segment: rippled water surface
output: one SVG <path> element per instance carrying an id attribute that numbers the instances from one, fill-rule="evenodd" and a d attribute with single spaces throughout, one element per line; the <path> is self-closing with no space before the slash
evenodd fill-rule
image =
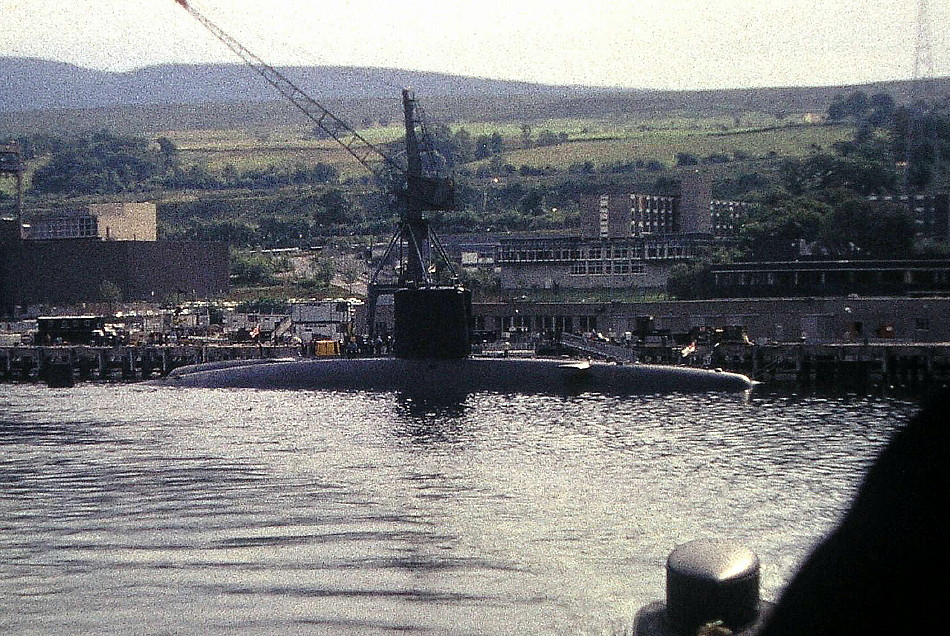
<path id="1" fill-rule="evenodd" d="M 628 628 L 638 607 L 663 597 L 665 557 L 676 544 L 703 536 L 740 538 L 763 560 L 763 597 L 774 598 L 817 539 L 832 527 L 876 453 L 913 410 L 912 404 L 888 399 L 718 395 L 609 397 L 587 395 L 566 397 L 478 394 L 454 404 L 431 404 L 392 394 L 218 390 L 86 385 L 67 390 L 0 385 L 0 630 L 16 634 L 392 634 L 619 634 Z"/>

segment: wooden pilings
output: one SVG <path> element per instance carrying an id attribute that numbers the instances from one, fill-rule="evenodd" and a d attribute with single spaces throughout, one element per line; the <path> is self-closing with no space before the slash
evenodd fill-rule
<path id="1" fill-rule="evenodd" d="M 299 356 L 300 348 L 296 346 L 265 346 L 255 345 L 178 345 L 97 347 L 85 346 L 21 346 L 0 348 L 0 381 L 49 381 L 54 368 L 58 379 L 71 370 L 73 379 L 83 381 L 137 381 L 164 376 L 175 368 L 196 363 L 226 360 Z"/>
<path id="2" fill-rule="evenodd" d="M 768 383 L 788 382 L 808 386 L 862 390 L 877 386 L 896 386 L 925 389 L 935 384 L 950 383 L 950 343 L 875 342 L 871 343 L 774 343 L 759 345 L 733 343 L 706 349 L 688 357 L 682 355 L 677 347 L 633 346 L 622 347 L 591 342 L 580 337 L 562 338 L 561 345 L 582 353 L 621 360 L 660 363 L 691 364 L 743 373 L 756 380 Z"/>
<path id="3" fill-rule="evenodd" d="M 829 387 L 862 389 L 877 385 L 912 387 L 926 387 L 936 383 L 950 381 L 950 343 L 884 343 L 862 344 L 844 343 L 802 344 L 774 344 L 756 347 L 752 356 L 753 368 L 749 370 L 755 379 L 763 381 L 795 381 L 800 384 Z"/>
<path id="4" fill-rule="evenodd" d="M 731 349 L 727 355 L 716 354 L 709 357 L 708 366 L 744 373 L 756 380 L 767 382 L 792 382 L 808 386 L 862 389 L 880 385 L 924 388 L 942 383 L 950 383 L 950 343 L 913 343 L 880 342 L 871 344 L 849 343 L 778 343 Z M 263 346 L 256 344 L 229 345 L 181 345 L 90 347 L 86 346 L 0 347 L 0 381 L 46 381 L 52 364 L 60 375 L 64 365 L 72 370 L 72 377 L 79 381 L 137 381 L 164 376 L 173 369 L 190 364 L 228 360 L 298 356 L 301 352 L 299 346 Z M 670 362 L 656 354 L 657 348 L 630 350 L 642 362 Z M 681 359 L 677 351 L 670 349 L 673 362 Z"/>

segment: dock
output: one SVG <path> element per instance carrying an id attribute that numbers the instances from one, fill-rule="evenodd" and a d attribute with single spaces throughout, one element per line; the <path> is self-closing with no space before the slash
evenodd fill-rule
<path id="1" fill-rule="evenodd" d="M 651 363 L 713 368 L 742 373 L 757 381 L 771 384 L 790 383 L 809 386 L 862 390 L 877 386 L 920 388 L 950 384 L 950 343 L 879 342 L 865 343 L 777 343 L 721 346 L 684 357 L 677 346 L 624 346 L 564 333 L 559 342 L 562 352 L 614 361 L 620 364 Z M 195 344 L 96 346 L 61 345 L 55 346 L 0 346 L 0 382 L 50 382 L 53 375 L 69 384 L 74 381 L 131 382 L 163 377 L 176 368 L 191 364 L 236 360 L 299 357 L 303 354 L 300 346 L 247 344 Z M 498 347 L 480 352 L 482 356 L 533 357 L 534 351 L 515 347 L 508 353 Z"/>
<path id="2" fill-rule="evenodd" d="M 876 385 L 910 387 L 928 387 L 950 382 L 950 343 L 877 342 L 873 343 L 843 343 L 774 345 L 754 346 L 749 357 L 741 365 L 750 376 L 763 382 L 794 381 L 802 384 L 861 389 Z"/>
<path id="3" fill-rule="evenodd" d="M 713 348 L 698 348 L 695 354 L 681 355 L 680 347 L 649 345 L 620 345 L 563 333 L 560 339 L 561 346 L 577 353 L 624 363 L 647 363 L 680 364 L 717 368 L 745 374 L 755 380 L 768 383 L 782 383 L 793 382 L 801 385 L 861 389 L 879 386 L 925 387 L 950 383 L 950 343 L 883 341 L 863 343 L 809 343 L 803 342 L 756 344 L 729 344 Z"/>
<path id="4" fill-rule="evenodd" d="M 8 382 L 48 381 L 54 372 L 60 379 L 65 375 L 67 382 L 71 379 L 82 381 L 141 381 L 166 375 L 175 368 L 197 363 L 247 359 L 292 357 L 301 355 L 301 346 L 275 346 L 252 344 L 209 345 L 205 344 L 166 345 L 83 346 L 75 345 L 0 347 L 0 379 Z"/>

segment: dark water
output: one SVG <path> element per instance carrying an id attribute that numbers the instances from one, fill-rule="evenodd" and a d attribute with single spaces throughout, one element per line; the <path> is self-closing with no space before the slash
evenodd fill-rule
<path id="1" fill-rule="evenodd" d="M 458 404 L 427 404 L 390 394 L 216 390 L 90 385 L 64 390 L 8 385 L 0 389 L 0 629 L 7 634 L 393 634 L 623 634 L 639 606 L 663 597 L 663 560 L 675 545 L 697 537 L 736 537 L 758 553 L 763 563 L 763 597 L 774 598 L 815 541 L 833 526 L 874 456 L 915 408 L 908 402 L 880 398 L 753 396 L 557 397 L 477 394 Z"/>

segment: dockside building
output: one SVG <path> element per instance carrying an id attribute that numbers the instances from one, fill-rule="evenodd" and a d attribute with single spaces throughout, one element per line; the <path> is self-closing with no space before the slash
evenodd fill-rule
<path id="1" fill-rule="evenodd" d="M 572 235 L 508 238 L 500 240 L 495 263 L 499 269 L 501 287 L 505 289 L 614 288 L 636 289 L 645 293 L 664 290 L 673 267 L 692 258 L 703 248 L 734 241 L 751 204 L 712 199 L 709 181 L 701 177 L 683 180 L 679 195 L 662 195 L 616 190 L 587 197 L 582 201 L 580 230 Z"/>
<path id="2" fill-rule="evenodd" d="M 122 301 L 143 301 L 160 302 L 170 297 L 209 298 L 221 296 L 229 290 L 229 253 L 226 243 L 205 242 L 157 241 L 154 204 L 106 204 L 45 215 L 25 225 L 15 219 L 0 220 L 0 315 L 14 316 L 34 305 L 65 305 L 106 300 L 104 290 L 117 291 Z"/>

